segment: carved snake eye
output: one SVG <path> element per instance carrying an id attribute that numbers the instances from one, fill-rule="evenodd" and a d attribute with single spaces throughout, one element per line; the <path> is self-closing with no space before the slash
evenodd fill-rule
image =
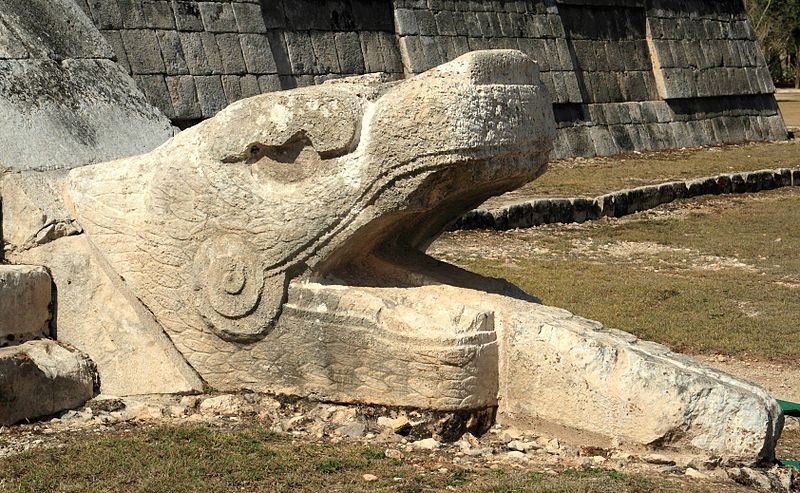
<path id="1" fill-rule="evenodd" d="M 265 278 L 260 257 L 250 244 L 236 235 L 228 234 L 207 240 L 199 248 L 194 260 L 195 295 L 195 306 L 199 313 L 217 335 L 224 339 L 237 342 L 252 342 L 266 335 L 274 324 L 283 299 L 283 285 L 282 278 Z"/>

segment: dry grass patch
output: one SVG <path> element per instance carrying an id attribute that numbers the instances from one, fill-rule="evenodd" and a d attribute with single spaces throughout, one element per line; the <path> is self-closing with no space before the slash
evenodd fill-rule
<path id="1" fill-rule="evenodd" d="M 78 492 L 85 493 L 119 491 L 189 493 L 242 491 L 253 492 L 371 492 L 380 491 L 405 493 L 451 491 L 497 493 L 505 492 L 624 493 L 714 492 L 719 488 L 658 477 L 652 478 L 599 469 L 583 470 L 567 470 L 558 475 L 551 475 L 509 466 L 498 469 L 463 469 L 450 467 L 447 472 L 440 472 L 441 463 L 427 454 L 403 460 L 386 459 L 382 450 L 359 445 L 303 442 L 258 429 L 242 430 L 220 430 L 202 426 L 141 429 L 122 435 L 70 440 L 63 448 L 39 450 L 7 458 L 0 465 L 0 491 L 29 492 Z M 377 481 L 367 482 L 362 478 L 367 473 L 377 476 Z"/>
<path id="2" fill-rule="evenodd" d="M 726 173 L 781 168 L 800 168 L 800 139 L 786 142 L 758 143 L 734 146 L 652 152 L 605 158 L 578 159 L 551 162 L 548 169 L 540 178 L 518 190 L 497 198 L 491 199 L 481 207 L 489 208 L 539 197 L 572 197 L 581 196 L 592 197 L 619 190 L 677 180 L 684 180 Z"/>
<path id="3" fill-rule="evenodd" d="M 618 220 L 607 220 L 581 225 L 550 225 L 527 230 L 503 233 L 487 232 L 461 232 L 447 235 L 441 243 L 434 245 L 433 253 L 473 271 L 510 280 L 548 304 L 568 309 L 574 313 L 690 353 L 720 352 L 780 360 L 800 357 L 800 255 L 800 227 L 800 189 L 789 188 L 752 196 L 733 196 L 693 199 Z"/>

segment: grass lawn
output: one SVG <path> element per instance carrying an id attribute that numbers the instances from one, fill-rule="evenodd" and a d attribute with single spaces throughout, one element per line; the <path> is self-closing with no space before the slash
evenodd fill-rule
<path id="1" fill-rule="evenodd" d="M 777 457 L 780 459 L 800 461 L 800 425 L 796 425 L 789 429 L 785 429 L 779 442 Z"/>
<path id="2" fill-rule="evenodd" d="M 792 187 L 756 195 L 708 197 L 676 202 L 657 209 L 618 220 L 605 220 L 579 225 L 549 225 L 531 229 L 505 232 L 461 232 L 445 235 L 442 248 L 434 244 L 433 254 L 481 274 L 507 279 L 542 299 L 543 303 L 564 308 L 574 313 L 690 353 L 732 353 L 786 361 L 800 358 L 800 218 L 800 188 Z"/>
<path id="3" fill-rule="evenodd" d="M 464 492 L 633 493 L 711 492 L 717 489 L 702 484 L 625 474 L 601 469 L 564 471 L 558 475 L 543 474 L 509 466 L 497 469 L 459 469 L 452 466 L 445 472 L 440 471 L 442 464 L 426 454 L 400 460 L 385 458 L 382 450 L 358 445 L 310 443 L 260 430 L 220 430 L 202 426 L 140 429 L 118 436 L 73 440 L 64 447 L 25 453 L 4 459 L 0 464 L 0 491 L 29 492 L 78 492 L 85 493 L 119 491 L 189 493 L 235 491 L 260 492 L 371 492 L 375 491 L 418 492 L 460 491 Z M 372 474 L 379 479 L 367 483 L 363 474 Z"/>
<path id="4" fill-rule="evenodd" d="M 654 152 L 613 157 L 551 162 L 548 169 L 540 178 L 516 191 L 490 200 L 481 207 L 489 208 L 528 200 L 538 197 L 574 197 L 579 196 L 592 197 L 619 190 L 677 180 L 683 180 L 726 173 L 781 168 L 800 168 L 800 140 L 778 143 L 759 143 L 737 146 Z"/>

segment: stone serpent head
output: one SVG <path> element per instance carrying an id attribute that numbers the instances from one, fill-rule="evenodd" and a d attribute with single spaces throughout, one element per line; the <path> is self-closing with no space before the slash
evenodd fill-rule
<path id="1" fill-rule="evenodd" d="M 183 132 L 150 154 L 73 170 L 68 183 L 68 198 L 91 240 L 175 339 L 187 329 L 212 332 L 224 340 L 247 343 L 265 337 L 279 316 L 290 279 L 301 277 L 321 280 L 387 243 L 421 250 L 453 220 L 488 197 L 516 188 L 542 173 L 554 136 L 552 109 L 535 63 L 519 51 L 503 50 L 472 53 L 405 82 L 383 84 L 362 78 L 255 97 L 233 104 L 213 118 Z"/>

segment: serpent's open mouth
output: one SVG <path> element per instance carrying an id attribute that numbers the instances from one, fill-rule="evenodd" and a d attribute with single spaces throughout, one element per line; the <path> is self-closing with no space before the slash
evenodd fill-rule
<path id="1" fill-rule="evenodd" d="M 534 300 L 509 283 L 477 276 L 427 256 L 424 251 L 452 222 L 490 197 L 514 189 L 534 179 L 545 171 L 548 149 L 544 147 L 540 154 L 522 153 L 510 146 L 505 152 L 498 152 L 490 162 L 482 159 L 470 160 L 447 166 L 437 166 L 432 169 L 408 167 L 414 171 L 395 173 L 376 189 L 374 195 L 364 198 L 380 209 L 382 194 L 405 181 L 414 183 L 415 189 L 404 202 L 405 207 L 388 211 L 356 229 L 315 267 L 309 278 L 315 281 L 356 286 L 415 286 L 431 284 L 446 284 L 499 293 L 529 300 Z"/>

